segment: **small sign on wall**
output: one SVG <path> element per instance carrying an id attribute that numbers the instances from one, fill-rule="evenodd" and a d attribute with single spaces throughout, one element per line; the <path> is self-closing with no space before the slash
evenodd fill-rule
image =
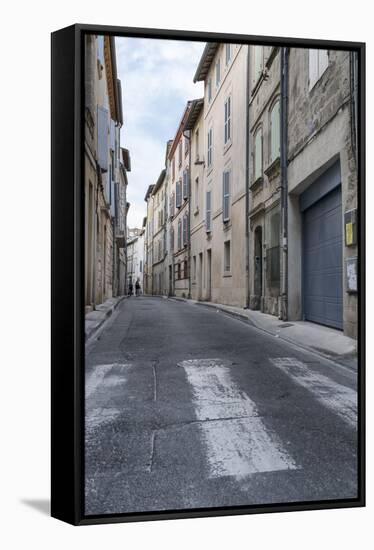
<path id="1" fill-rule="evenodd" d="M 346 283 L 347 289 L 346 287 L 347 292 L 351 293 L 355 293 L 358 291 L 357 270 L 357 257 L 355 257 L 346 259 Z"/>
<path id="2" fill-rule="evenodd" d="M 357 231 L 356 226 L 357 210 L 356 209 L 345 212 L 344 216 L 345 230 L 345 242 L 346 246 L 354 246 L 357 242 Z"/>

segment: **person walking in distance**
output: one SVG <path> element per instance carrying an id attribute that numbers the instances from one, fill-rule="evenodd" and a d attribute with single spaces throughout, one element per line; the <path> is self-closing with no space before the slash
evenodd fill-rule
<path id="1" fill-rule="evenodd" d="M 133 284 L 131 280 L 130 279 L 128 290 L 128 295 L 131 296 L 132 296 L 133 292 Z"/>
<path id="2" fill-rule="evenodd" d="M 136 292 L 136 296 L 139 296 L 140 295 L 140 291 L 141 287 L 139 279 L 137 279 L 136 282 L 135 286 Z"/>

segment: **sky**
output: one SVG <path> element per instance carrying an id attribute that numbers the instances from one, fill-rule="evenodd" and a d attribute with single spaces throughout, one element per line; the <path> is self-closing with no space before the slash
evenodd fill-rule
<path id="1" fill-rule="evenodd" d="M 148 186 L 155 183 L 161 171 L 165 166 L 165 154 L 167 141 L 174 138 L 185 107 L 188 100 L 203 97 L 203 82 L 193 83 L 193 78 L 205 44 L 196 42 L 116 37 L 117 68 L 118 76 L 121 80 L 124 124 L 121 130 L 121 146 L 129 149 L 131 158 L 131 171 L 128 175 L 127 200 L 131 204 L 128 214 L 128 227 L 142 227 L 143 218 L 146 214 L 146 204 L 144 199 Z"/>

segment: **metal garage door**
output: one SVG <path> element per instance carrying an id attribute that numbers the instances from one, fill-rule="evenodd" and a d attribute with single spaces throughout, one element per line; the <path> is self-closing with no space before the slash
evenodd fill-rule
<path id="1" fill-rule="evenodd" d="M 303 244 L 304 248 L 303 263 L 303 291 L 304 313 L 305 319 L 340 329 L 343 329 L 342 278 L 342 221 L 341 188 L 339 185 L 304 211 L 303 228 Z"/>

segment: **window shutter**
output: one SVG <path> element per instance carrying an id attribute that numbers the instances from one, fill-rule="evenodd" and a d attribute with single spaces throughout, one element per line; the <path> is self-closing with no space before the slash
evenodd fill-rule
<path id="1" fill-rule="evenodd" d="M 183 173 L 183 198 L 186 199 L 188 198 L 188 170 L 185 170 Z"/>
<path id="2" fill-rule="evenodd" d="M 115 125 L 113 120 L 111 118 L 110 123 L 110 147 L 112 151 L 115 151 Z"/>
<path id="3" fill-rule="evenodd" d="M 255 180 L 256 180 L 262 176 L 262 132 L 263 131 L 259 130 L 256 134 L 255 141 L 255 170 L 254 174 Z"/>
<path id="4" fill-rule="evenodd" d="M 104 66 L 104 36 L 100 35 L 98 36 L 97 37 L 97 58 L 101 65 Z"/>
<path id="5" fill-rule="evenodd" d="M 182 247 L 181 246 L 181 220 L 179 220 L 178 223 L 178 249 L 179 251 Z"/>
<path id="6" fill-rule="evenodd" d="M 102 171 L 106 172 L 108 169 L 108 110 L 98 105 L 97 110 L 97 157 L 98 163 Z"/>
<path id="7" fill-rule="evenodd" d="M 271 114 L 271 161 L 273 161 L 279 157 L 280 151 L 280 103 L 278 100 L 273 107 Z"/>
<path id="8" fill-rule="evenodd" d="M 227 100 L 228 119 L 228 133 L 227 131 L 228 137 L 228 142 L 231 138 L 231 96 L 229 96 Z"/>
<path id="9" fill-rule="evenodd" d="M 207 191 L 206 194 L 206 231 L 209 232 L 211 231 L 211 191 Z"/>
<path id="10" fill-rule="evenodd" d="M 223 173 L 223 220 L 224 222 L 229 220 L 230 214 L 229 207 L 230 209 L 230 173 L 231 172 L 227 171 Z"/>

